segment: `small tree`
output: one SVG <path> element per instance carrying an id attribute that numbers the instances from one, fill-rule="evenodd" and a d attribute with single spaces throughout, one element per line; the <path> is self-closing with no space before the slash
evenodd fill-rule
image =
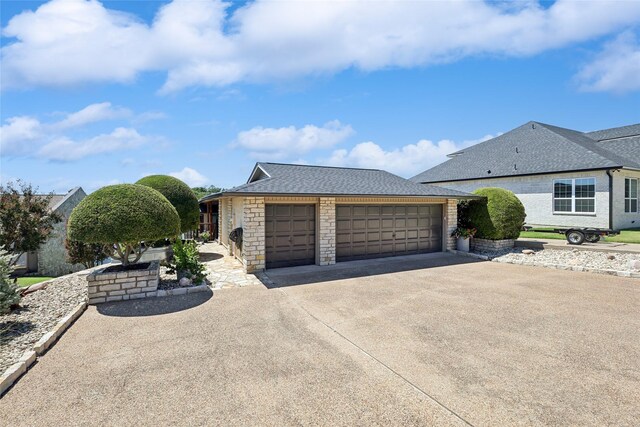
<path id="1" fill-rule="evenodd" d="M 5 314 L 11 311 L 12 307 L 17 306 L 19 303 L 21 297 L 17 285 L 9 278 L 12 271 L 12 268 L 10 264 L 10 256 L 5 252 L 0 251 L 0 314 Z"/>
<path id="2" fill-rule="evenodd" d="M 185 183 L 178 179 L 167 175 L 153 175 L 142 178 L 136 184 L 147 186 L 160 192 L 175 208 L 180 218 L 182 232 L 192 231 L 198 227 L 200 214 L 198 199 L 195 194 Z"/>
<path id="3" fill-rule="evenodd" d="M 36 190 L 30 184 L 20 181 L 16 183 L 10 182 L 5 186 L 0 186 L 0 248 L 11 255 L 10 265 L 14 265 L 21 256 L 27 252 L 36 251 L 49 237 L 56 223 L 61 222 L 61 216 L 49 210 L 49 205 L 52 195 L 42 196 L 36 195 Z"/>
<path id="4" fill-rule="evenodd" d="M 504 189 L 488 187 L 475 190 L 473 194 L 485 197 L 481 200 L 474 200 L 470 201 L 465 213 L 466 218 L 461 221 L 467 226 L 474 226 L 477 230 L 476 237 L 480 238 L 494 240 L 507 239 L 514 239 L 518 238 L 526 217 L 524 206 L 513 192 Z"/>
<path id="5" fill-rule="evenodd" d="M 120 260 L 125 266 L 138 261 L 147 248 L 143 243 L 147 241 L 154 241 L 164 238 L 175 238 L 180 232 L 180 219 L 176 210 L 166 198 L 156 190 L 145 186 L 133 184 L 121 184 L 104 187 L 89 195 L 78 204 L 71 213 L 68 224 L 68 233 L 69 239 L 86 243 L 106 244 L 114 250 L 114 257 Z"/>
<path id="6" fill-rule="evenodd" d="M 198 199 L 200 199 L 205 196 L 223 191 L 223 189 L 219 187 L 213 185 L 209 185 L 209 186 L 192 187 L 191 189 L 195 194 Z"/>
<path id="7" fill-rule="evenodd" d="M 65 245 L 69 263 L 74 264 L 81 264 L 86 268 L 91 268 L 100 264 L 112 255 L 113 251 L 110 246 L 100 243 L 86 243 L 65 239 Z"/>

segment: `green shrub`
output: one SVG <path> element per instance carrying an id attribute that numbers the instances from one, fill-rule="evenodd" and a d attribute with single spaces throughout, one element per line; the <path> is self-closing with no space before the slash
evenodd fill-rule
<path id="1" fill-rule="evenodd" d="M 193 191 L 185 183 L 178 179 L 167 175 L 152 175 L 140 179 L 136 184 L 147 186 L 152 188 L 164 195 L 175 208 L 180 216 L 181 226 L 181 231 L 184 232 L 195 230 L 199 223 L 200 212 L 198 199 Z"/>
<path id="2" fill-rule="evenodd" d="M 12 270 L 10 263 L 10 256 L 3 251 L 0 251 L 0 314 L 5 314 L 10 312 L 13 307 L 18 305 L 21 298 L 18 287 L 10 277 Z"/>
<path id="3" fill-rule="evenodd" d="M 480 188 L 473 192 L 474 194 L 485 197 L 485 199 L 479 200 L 472 200 L 465 209 L 461 209 L 466 218 L 461 218 L 460 223 L 466 226 L 470 225 L 477 229 L 477 233 L 475 237 L 494 240 L 505 239 L 514 239 L 518 238 L 526 217 L 524 207 L 520 201 L 513 192 L 499 188 Z"/>
<path id="4" fill-rule="evenodd" d="M 178 239 L 173 246 L 173 263 L 171 266 L 172 270 L 176 270 L 180 276 L 180 274 L 184 274 L 195 283 L 199 283 L 203 280 L 205 276 L 204 272 L 206 268 L 199 260 L 199 253 L 197 245 L 194 241 L 188 241 L 183 243 L 181 239 Z"/>
<path id="5" fill-rule="evenodd" d="M 180 232 L 180 219 L 175 209 L 167 199 L 157 191 L 146 186 L 131 184 L 120 184 L 101 188 L 81 201 L 71 213 L 68 224 L 68 235 L 69 239 L 87 243 L 109 244 L 115 251 L 114 257 L 119 258 L 124 265 L 137 262 L 146 249 L 141 242 L 177 237 Z"/>
<path id="6" fill-rule="evenodd" d="M 67 261 L 72 264 L 81 264 L 86 268 L 91 268 L 100 264 L 112 255 L 112 251 L 111 246 L 101 243 L 86 243 L 65 239 L 65 246 L 67 253 Z"/>
<path id="7" fill-rule="evenodd" d="M 204 242 L 208 242 L 210 240 L 211 236 L 211 235 L 208 231 L 204 231 L 206 232 L 201 233 L 200 236 Z"/>

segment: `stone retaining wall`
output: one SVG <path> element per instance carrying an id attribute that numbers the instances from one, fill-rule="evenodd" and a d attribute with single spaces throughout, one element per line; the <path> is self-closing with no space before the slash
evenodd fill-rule
<path id="1" fill-rule="evenodd" d="M 135 270 L 119 272 L 109 272 L 105 273 L 103 269 L 87 275 L 88 287 L 88 294 L 89 304 L 95 304 L 112 301 L 117 301 L 150 297 L 155 297 L 157 294 L 157 289 L 159 282 L 159 276 L 160 270 L 158 261 L 152 261 L 147 269 L 143 270 Z"/>
<path id="2" fill-rule="evenodd" d="M 515 240 L 513 239 L 493 240 L 476 238 L 472 238 L 470 244 L 471 250 L 478 251 L 492 251 L 506 249 L 514 247 Z"/>

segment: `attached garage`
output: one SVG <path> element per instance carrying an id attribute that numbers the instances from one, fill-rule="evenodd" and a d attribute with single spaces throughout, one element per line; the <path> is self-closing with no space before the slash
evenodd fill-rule
<path id="1" fill-rule="evenodd" d="M 315 205 L 311 204 L 265 204 L 265 236 L 266 268 L 272 268 L 315 264 Z"/>
<path id="2" fill-rule="evenodd" d="M 442 251 L 442 204 L 426 204 L 424 205 L 336 205 L 336 261 L 343 261 L 434 252 Z"/>
<path id="3" fill-rule="evenodd" d="M 242 262 L 247 272 L 309 264 L 328 265 L 343 261 L 445 251 L 455 248 L 455 240 L 450 235 L 457 225 L 457 200 L 477 197 L 469 194 L 438 187 L 418 184 L 381 170 L 267 163 L 257 163 L 246 184 L 216 194 L 211 197 L 219 201 L 220 243 L 227 247 L 230 253 Z M 241 229 L 242 241 L 231 241 L 228 234 L 235 229 Z"/>

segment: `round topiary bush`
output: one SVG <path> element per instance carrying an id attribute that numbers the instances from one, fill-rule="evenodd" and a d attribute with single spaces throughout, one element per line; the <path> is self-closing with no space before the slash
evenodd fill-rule
<path id="1" fill-rule="evenodd" d="M 470 201 L 466 210 L 466 222 L 477 229 L 475 237 L 479 238 L 495 240 L 506 239 L 514 239 L 518 238 L 526 217 L 525 210 L 523 205 L 513 192 L 499 188 L 479 188 L 472 193 L 486 198 L 486 199 Z"/>
<path id="2" fill-rule="evenodd" d="M 166 198 L 156 190 L 145 186 L 132 184 L 121 184 L 104 187 L 89 195 L 78 204 L 71 213 L 68 224 L 68 239 L 88 243 L 99 243 L 111 245 L 124 265 L 137 262 L 144 251 L 140 242 L 157 240 L 164 238 L 177 236 L 180 232 L 180 219 L 176 210 Z M 135 259 L 129 260 L 132 255 Z"/>
<path id="3" fill-rule="evenodd" d="M 194 230 L 198 227 L 200 214 L 198 199 L 195 194 L 187 184 L 176 178 L 165 175 L 152 175 L 143 178 L 136 182 L 136 184 L 147 186 L 156 190 L 163 194 L 176 209 L 180 218 L 181 224 L 181 231 L 184 232 Z"/>

